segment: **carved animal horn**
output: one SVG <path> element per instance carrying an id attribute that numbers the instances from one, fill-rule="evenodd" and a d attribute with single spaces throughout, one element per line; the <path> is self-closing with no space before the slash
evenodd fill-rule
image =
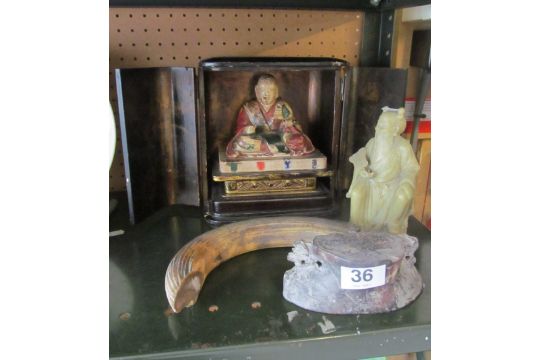
<path id="1" fill-rule="evenodd" d="M 354 225 L 345 222 L 311 217 L 275 217 L 249 220 L 229 224 L 207 232 L 195 238 L 179 250 L 169 264 L 165 278 L 165 288 L 168 301 L 174 312 L 179 312 L 186 307 L 194 305 L 205 280 L 209 273 L 221 263 L 241 254 L 261 249 L 281 247 L 292 247 L 295 241 L 302 240 L 310 243 L 315 236 L 354 231 L 358 230 Z"/>

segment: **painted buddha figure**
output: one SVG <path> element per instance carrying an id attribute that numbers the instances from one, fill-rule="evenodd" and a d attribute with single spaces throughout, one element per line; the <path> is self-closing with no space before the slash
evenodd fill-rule
<path id="1" fill-rule="evenodd" d="M 274 77 L 270 75 L 263 75 L 258 79 L 255 89 L 256 99 L 246 102 L 241 108 L 237 117 L 235 134 L 228 144 L 226 150 L 226 156 L 230 159 L 237 159 L 259 157 L 296 157 L 312 153 L 315 149 L 309 138 L 302 131 L 300 125 L 296 121 L 292 110 L 289 104 L 280 98 L 277 83 Z"/>

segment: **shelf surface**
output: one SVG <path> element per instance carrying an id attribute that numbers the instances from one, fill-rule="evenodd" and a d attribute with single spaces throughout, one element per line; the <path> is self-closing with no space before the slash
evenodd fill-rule
<path id="1" fill-rule="evenodd" d="M 194 7 L 216 7 L 227 8 L 231 7 L 236 8 L 305 8 L 336 9 L 351 9 L 376 8 L 367 0 L 335 0 L 331 2 L 323 0 L 312 0 L 308 1 L 302 0 L 276 0 L 272 1 L 262 0 L 250 0 L 246 1 L 232 0 L 141 0 L 109 0 L 109 7 L 124 6 L 150 6 L 154 7 L 163 6 Z"/>
<path id="2" fill-rule="evenodd" d="M 417 265 L 425 284 L 423 291 L 417 300 L 403 309 L 391 313 L 371 315 L 327 315 L 305 310 L 286 301 L 282 296 L 283 273 L 294 265 L 286 260 L 288 248 L 256 251 L 234 258 L 215 269 L 207 278 L 196 304 L 175 315 L 168 308 L 164 287 L 164 277 L 169 261 L 183 245 L 210 228 L 202 218 L 200 208 L 175 206 L 161 210 L 136 226 L 128 227 L 126 204 L 121 195 L 113 194 L 121 202 L 110 218 L 110 230 L 124 229 L 125 235 L 110 238 L 110 339 L 109 348 L 111 358 L 186 359 L 315 359 L 341 359 L 360 358 L 429 350 L 431 346 L 430 323 L 430 231 L 411 217 L 408 234 L 418 237 L 420 246 L 416 253 Z M 320 325 L 325 319 L 334 325 L 335 331 L 324 334 Z M 209 312 L 211 305 L 217 305 L 219 311 Z M 253 302 L 260 302 L 260 308 L 252 309 Z M 297 314 L 293 319 L 289 319 L 295 310 Z"/>
<path id="3" fill-rule="evenodd" d="M 413 6 L 430 4 L 430 0 L 384 0 L 374 6 L 370 0 L 334 0 L 330 2 L 326 0 L 312 0 L 308 1 L 302 0 L 276 0 L 272 1 L 264 0 L 245 0 L 241 1 L 237 0 L 109 0 L 109 7 L 125 7 L 129 6 L 134 7 L 144 6 L 149 7 L 197 7 L 204 8 L 209 7 L 232 8 L 287 8 L 310 9 L 346 9 L 365 10 L 396 8 Z"/>

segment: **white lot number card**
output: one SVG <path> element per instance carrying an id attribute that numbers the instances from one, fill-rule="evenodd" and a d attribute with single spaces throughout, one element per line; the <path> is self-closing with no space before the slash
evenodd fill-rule
<path id="1" fill-rule="evenodd" d="M 385 285 L 386 267 L 384 264 L 379 266 L 366 268 L 352 268 L 341 266 L 341 289 L 367 289 Z"/>

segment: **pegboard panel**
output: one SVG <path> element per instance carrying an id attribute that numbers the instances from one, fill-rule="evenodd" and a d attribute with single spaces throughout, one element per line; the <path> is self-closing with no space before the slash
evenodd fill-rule
<path id="1" fill-rule="evenodd" d="M 110 97 L 116 116 L 117 109 L 114 68 L 165 67 L 175 66 L 184 67 L 197 67 L 202 59 L 214 57 L 242 56 L 331 57 L 343 59 L 356 66 L 359 62 L 364 14 L 359 11 L 334 11 L 258 9 L 150 8 L 109 8 L 109 35 Z M 110 191 L 126 189 L 120 142 L 117 142 L 117 153 L 110 172 Z"/>
<path id="2" fill-rule="evenodd" d="M 356 66 L 358 62 L 363 16 L 362 12 L 294 10 L 199 9 L 167 8 L 111 8 L 109 14 L 110 18 L 109 43 L 110 63 L 112 68 L 177 66 L 196 67 L 201 59 L 222 56 L 324 56 L 341 58 Z"/>

